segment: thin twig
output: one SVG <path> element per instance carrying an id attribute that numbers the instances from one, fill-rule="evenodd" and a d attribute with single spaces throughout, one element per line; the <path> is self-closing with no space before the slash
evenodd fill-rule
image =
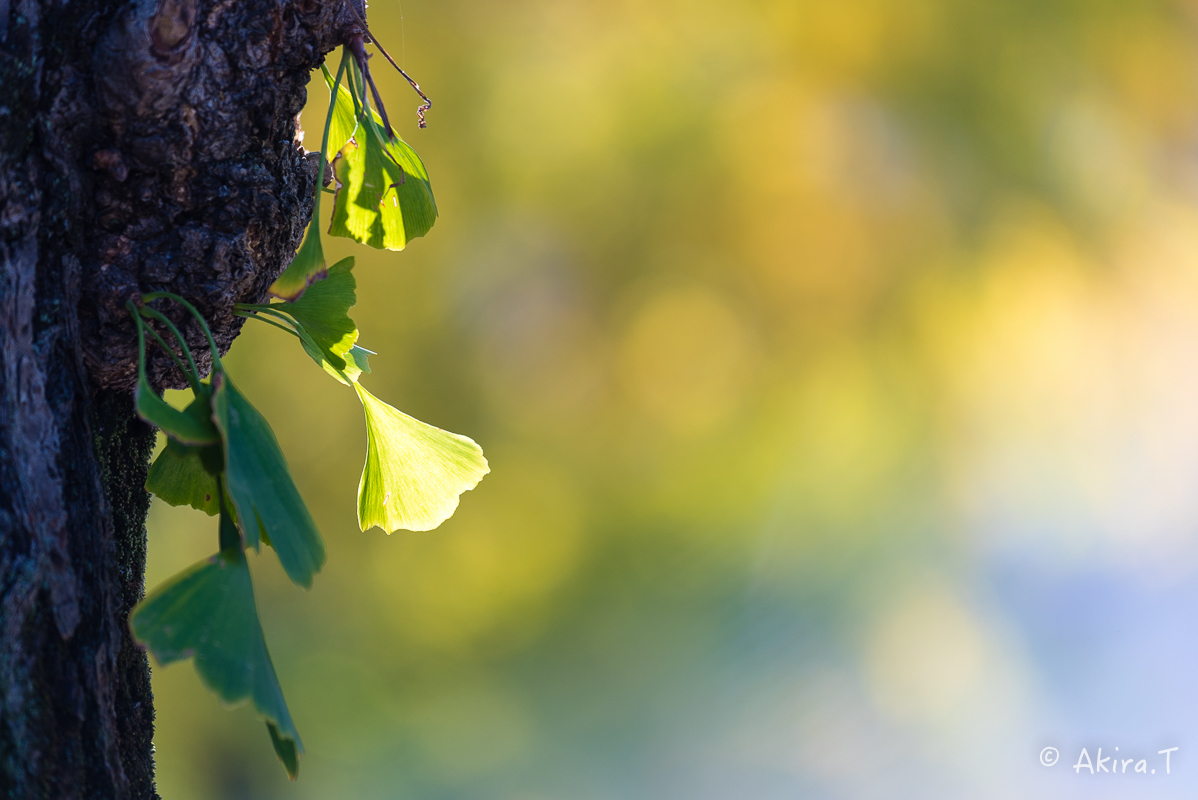
<path id="1" fill-rule="evenodd" d="M 386 59 L 407 81 L 422 99 L 424 103 L 418 108 L 418 127 L 423 128 L 427 127 L 425 112 L 431 108 L 432 102 L 423 92 L 418 83 L 409 76 L 404 69 L 399 66 L 382 45 L 370 29 L 366 21 L 353 4 L 349 2 L 348 6 L 365 31 L 370 42 L 376 46 Z M 364 66 L 364 58 L 361 62 Z"/>
<path id="2" fill-rule="evenodd" d="M 371 91 L 383 121 L 388 141 L 392 141 L 395 137 L 384 106 L 374 81 L 370 73 L 367 65 L 363 64 L 364 68 L 363 73 Z"/>
<path id="3" fill-rule="evenodd" d="M 395 137 L 379 93 L 370 73 L 368 65 L 369 56 L 365 51 L 363 38 L 356 36 L 351 38 L 347 44 L 347 48 L 352 52 L 354 59 L 363 78 L 363 83 L 368 86 L 373 96 L 380 115 L 383 120 L 387 141 L 392 141 Z"/>
<path id="4" fill-rule="evenodd" d="M 425 112 L 431 108 L 431 101 L 423 92 L 417 82 L 410 77 L 395 61 L 378 41 L 374 34 L 368 29 L 368 33 L 371 43 L 375 45 L 385 58 L 409 83 L 419 96 L 423 99 L 424 103 L 419 107 L 417 112 L 419 121 L 418 125 L 421 129 L 427 127 L 425 116 Z"/>

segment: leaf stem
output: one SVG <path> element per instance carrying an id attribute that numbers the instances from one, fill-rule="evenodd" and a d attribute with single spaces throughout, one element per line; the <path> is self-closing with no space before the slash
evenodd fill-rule
<path id="1" fill-rule="evenodd" d="M 179 357 L 167 344 L 163 338 L 151 327 L 147 325 L 147 329 L 161 347 L 171 358 L 179 370 L 185 377 L 194 392 L 198 393 L 200 390 L 198 382 Z"/>
<path id="2" fill-rule="evenodd" d="M 351 98 L 353 98 L 355 118 L 361 121 L 363 114 L 363 109 L 365 102 L 364 89 L 360 87 L 360 83 L 361 77 L 355 60 L 351 65 L 347 77 L 347 82 L 350 87 Z"/>
<path id="3" fill-rule="evenodd" d="M 138 374 L 139 382 L 146 382 L 145 365 L 145 336 L 144 334 L 145 324 L 138 313 L 137 309 L 132 300 L 126 302 L 126 308 L 132 315 L 138 330 Z"/>
<path id="4" fill-rule="evenodd" d="M 418 83 L 405 72 L 395 61 L 377 39 L 373 33 L 368 30 L 371 43 L 381 52 L 389 63 L 403 76 L 424 102 L 418 109 L 418 127 L 423 128 L 427 127 L 425 112 L 431 109 L 432 104 L 430 100 L 421 89 Z"/>
<path id="5" fill-rule="evenodd" d="M 351 4 L 349 8 L 366 32 L 366 37 L 384 56 L 391 64 L 403 76 L 422 99 L 425 103 L 417 109 L 419 128 L 426 128 L 425 112 L 431 108 L 431 101 L 420 88 L 417 82 L 412 79 L 394 60 L 376 38 L 360 12 Z M 363 49 L 361 60 L 365 63 L 365 54 Z"/>
<path id="6" fill-rule="evenodd" d="M 267 316 L 262 316 L 257 313 L 235 311 L 234 315 L 240 317 L 251 319 L 255 319 L 283 330 L 292 335 L 302 339 L 296 331 L 271 319 Z"/>
<path id="7" fill-rule="evenodd" d="M 242 552 L 242 538 L 227 508 L 223 474 L 217 474 L 216 479 L 220 514 L 219 523 L 219 546 L 222 554 L 229 552 Z"/>
<path id="8" fill-rule="evenodd" d="M 143 302 L 147 303 L 160 298 L 171 299 L 180 304 L 194 316 L 200 323 L 210 346 L 213 362 L 213 369 L 221 369 L 219 351 L 210 329 L 202 315 L 196 310 L 194 306 L 181 296 L 173 293 L 160 291 L 142 295 Z"/>
<path id="9" fill-rule="evenodd" d="M 281 320 L 295 327 L 300 327 L 299 323 L 294 320 L 283 312 L 273 308 L 267 307 L 256 310 L 256 313 L 269 315 L 270 316 Z"/>
<path id="10" fill-rule="evenodd" d="M 326 165 L 329 161 L 327 153 L 332 122 L 337 102 L 339 87 L 347 66 L 348 54 L 344 47 L 342 57 L 330 96 L 330 101 L 326 118 L 319 158 L 318 172 L 312 217 L 312 224 L 316 226 L 316 233 L 319 237 L 321 196 L 324 188 L 324 177 Z M 322 69 L 327 73 L 327 69 L 322 65 Z"/>
<path id="11" fill-rule="evenodd" d="M 198 371 L 190 350 L 185 340 L 177 328 L 170 319 L 160 312 L 147 306 L 143 306 L 139 311 L 141 315 L 149 317 L 158 321 L 166 326 L 180 344 L 190 367 L 190 372 L 185 368 L 176 355 L 165 343 L 153 328 L 147 327 L 151 334 L 156 337 L 164 350 L 174 358 L 180 369 L 185 375 L 193 390 L 198 393 L 200 380 Z"/>
<path id="12" fill-rule="evenodd" d="M 328 139 L 337 99 L 339 88 L 342 78 L 346 73 L 349 61 L 349 54 L 343 46 L 342 57 L 331 91 L 330 104 L 328 113 L 326 119 L 326 124 L 322 144 L 322 155 L 327 157 Z M 328 75 L 328 69 L 322 64 L 322 70 Z"/>

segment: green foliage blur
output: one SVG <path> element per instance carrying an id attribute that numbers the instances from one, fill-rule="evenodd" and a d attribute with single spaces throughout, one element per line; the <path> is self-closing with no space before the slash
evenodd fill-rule
<path id="1" fill-rule="evenodd" d="M 1198 40 L 1198 5 L 1188 0 L 858 0 L 402 2 L 372 4 L 372 28 L 433 99 L 427 130 L 416 130 L 417 96 L 379 57 L 371 62 L 393 124 L 425 161 L 441 217 L 402 253 L 379 252 L 325 236 L 327 262 L 354 255 L 361 345 L 378 352 L 361 384 L 397 409 L 481 443 L 492 471 L 437 531 L 359 532 L 354 501 L 367 443 L 359 403 L 280 332 L 249 324 L 225 362 L 240 389 L 271 423 L 329 551 L 310 592 L 292 586 L 272 557 L 249 555 L 266 640 L 306 749 L 298 783 L 288 784 L 251 709 L 224 710 L 187 665 L 154 669 L 159 787 L 164 799 L 289 797 L 538 800 L 819 797 L 878 796 L 843 754 L 874 746 L 906 764 L 935 763 L 937 747 L 980 748 L 1035 726 L 1036 664 L 978 578 L 996 549 L 1043 548 L 1049 572 L 1098 556 L 1151 572 L 1175 557 L 1175 538 L 1131 525 L 1118 501 L 1126 441 L 1147 442 L 1146 483 L 1198 440 L 1192 420 L 1198 389 L 1174 377 L 1198 361 Z M 156 501 L 151 513 L 148 587 L 216 550 L 215 520 Z M 303 118 L 309 149 L 318 147 L 329 92 L 316 72 Z M 1152 485 L 1181 505 L 1192 486 Z"/>

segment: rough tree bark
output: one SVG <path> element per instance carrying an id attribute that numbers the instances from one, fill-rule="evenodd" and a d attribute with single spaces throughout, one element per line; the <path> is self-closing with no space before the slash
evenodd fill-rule
<path id="1" fill-rule="evenodd" d="M 240 329 L 231 312 L 235 302 L 258 302 L 292 255 L 310 215 L 315 163 L 296 142 L 296 121 L 311 68 L 355 30 L 357 14 L 340 0 L 0 0 L 0 796 L 11 798 L 155 798 L 152 750 L 153 712 L 147 659 L 129 638 L 126 615 L 143 594 L 147 497 L 143 485 L 154 433 L 132 415 L 131 391 L 135 375 L 136 339 L 123 304 L 139 292 L 168 289 L 189 298 L 209 320 L 223 349 Z M 165 357 L 151 362 L 151 378 L 159 387 L 183 385 Z M 206 351 L 195 323 L 164 307 L 183 329 L 198 356 Z"/>

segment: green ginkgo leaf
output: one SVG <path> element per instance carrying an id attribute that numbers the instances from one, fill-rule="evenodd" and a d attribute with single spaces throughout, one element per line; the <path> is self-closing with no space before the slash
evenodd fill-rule
<path id="1" fill-rule="evenodd" d="M 346 373 L 349 374 L 351 381 L 356 382 L 359 376 L 364 373 L 369 374 L 371 371 L 368 358 L 371 355 L 375 355 L 375 352 L 356 345 L 346 354 L 346 363 L 347 361 Z"/>
<path id="2" fill-rule="evenodd" d="M 311 287 L 297 300 L 280 305 L 280 309 L 295 319 L 318 345 L 343 358 L 356 343 L 359 333 L 355 323 L 347 313 L 356 303 L 356 282 L 352 273 L 354 257 L 347 257 L 330 267 L 326 278 Z"/>
<path id="3" fill-rule="evenodd" d="M 295 334 L 305 352 L 330 375 L 346 385 L 353 385 L 362 373 L 370 373 L 368 357 L 375 353 L 354 344 L 358 336 L 357 326 L 347 313 L 356 302 L 354 278 L 351 273 L 353 262 L 352 256 L 336 264 L 328 271 L 328 277 L 308 289 L 297 301 L 264 305 L 245 304 L 236 306 L 239 312 Z"/>
<path id="4" fill-rule="evenodd" d="M 300 340 L 302 348 L 316 363 L 335 375 L 345 367 L 346 363 L 343 357 L 335 354 L 312 338 L 305 328 L 297 323 L 293 323 L 292 327 Z"/>
<path id="5" fill-rule="evenodd" d="M 357 122 L 353 97 L 346 85 L 340 84 L 335 100 L 331 97 L 335 105 L 328 126 L 328 152 L 333 153 L 340 151 L 354 134 L 357 127 Z M 322 64 L 321 68 L 326 84 L 332 93 L 335 80 L 331 72 Z"/>
<path id="6" fill-rule="evenodd" d="M 359 126 L 352 140 L 343 147 L 333 161 L 336 184 L 333 214 L 329 231 L 331 235 L 350 238 L 378 249 L 402 250 L 411 239 L 424 235 L 434 225 L 437 211 L 427 173 L 419 157 L 407 144 L 397 138 L 385 144 L 378 126 L 367 123 Z"/>
<path id="7" fill-rule="evenodd" d="M 370 372 L 368 356 L 376 354 L 372 351 L 355 345 L 344 355 L 344 366 L 340 368 L 336 367 L 327 357 L 317 363 L 331 376 L 349 387 L 357 382 L 361 374 Z"/>
<path id="8" fill-rule="evenodd" d="M 305 352 L 333 378 L 348 386 L 356 382 L 361 374 L 370 372 L 368 356 L 376 353 L 355 345 L 342 357 L 320 346 L 306 331 L 302 326 L 296 325 L 295 330 Z"/>
<path id="9" fill-rule="evenodd" d="M 204 468 L 204 457 L 214 455 L 217 462 L 221 459 L 220 446 L 201 447 L 183 444 L 168 437 L 166 445 L 149 469 L 145 488 L 172 506 L 189 506 L 213 516 L 219 512 L 216 476 Z M 211 455 L 204 450 L 215 451 Z"/>
<path id="10" fill-rule="evenodd" d="M 278 307 L 292 316 L 297 324 L 297 331 L 306 352 L 333 377 L 349 386 L 364 372 L 369 372 L 367 356 L 374 353 L 355 344 L 359 334 L 356 324 L 347 313 L 356 303 L 356 282 L 352 274 L 354 259 L 350 257 L 339 262 L 329 269 L 327 278 L 313 286 L 296 301 Z"/>
<path id="11" fill-rule="evenodd" d="M 320 198 L 324 175 L 317 175 L 318 182 L 313 211 L 313 216 L 300 248 L 290 264 L 269 289 L 270 294 L 285 300 L 294 300 L 302 295 L 308 287 L 322 279 L 326 272 L 326 263 L 320 238 Z M 324 152 L 336 153 L 352 138 L 356 125 L 353 98 L 343 85 L 336 96 L 327 121 L 326 139 L 320 152 L 319 166 L 324 171 Z M 329 87 L 333 88 L 334 78 L 322 64 L 322 70 Z"/>
<path id="12" fill-rule="evenodd" d="M 255 603 L 252 581 L 243 551 L 232 547 L 179 573 L 150 593 L 130 614 L 130 626 L 134 636 L 164 666 L 191 657 L 202 681 L 226 703 L 235 704 L 249 699 L 274 730 L 272 736 L 292 743 L 298 754 L 303 752 L 301 740 L 291 718 L 263 637 Z M 290 774 L 294 765 L 287 765 Z"/>
<path id="13" fill-rule="evenodd" d="M 147 422 L 157 427 L 173 439 L 188 444 L 216 444 L 220 442 L 220 434 L 212 423 L 209 399 L 206 393 L 198 394 L 185 410 L 180 411 L 165 401 L 150 387 L 143 370 L 135 392 L 135 404 L 138 415 Z"/>
<path id="14" fill-rule="evenodd" d="M 298 776 L 299 767 L 298 760 L 297 741 L 283 736 L 275 725 L 268 721 L 266 725 L 274 750 L 287 771 L 290 780 L 294 781 Z"/>
<path id="15" fill-rule="evenodd" d="M 356 383 L 355 388 L 364 407 L 368 434 L 368 453 L 359 488 L 357 513 L 362 531 L 377 525 L 389 534 L 400 529 L 422 531 L 434 529 L 452 515 L 458 504 L 460 494 L 475 487 L 490 470 L 481 449 L 473 440 L 421 422 L 380 401 Z"/>
<path id="16" fill-rule="evenodd" d="M 247 547 L 257 547 L 261 530 L 266 532 L 269 544 L 274 548 L 285 571 L 294 583 L 308 588 L 325 561 L 324 543 L 293 481 L 270 425 L 236 389 L 223 371 L 214 378 L 215 391 L 213 399 L 214 416 L 224 443 L 226 490 L 233 501 Z"/>
<path id="17" fill-rule="evenodd" d="M 271 295 L 287 300 L 293 300 L 303 294 L 310 285 L 320 280 L 326 274 L 326 263 L 320 238 L 319 221 L 316 217 L 319 209 L 317 206 L 299 249 L 289 265 L 270 287 L 268 291 Z"/>

